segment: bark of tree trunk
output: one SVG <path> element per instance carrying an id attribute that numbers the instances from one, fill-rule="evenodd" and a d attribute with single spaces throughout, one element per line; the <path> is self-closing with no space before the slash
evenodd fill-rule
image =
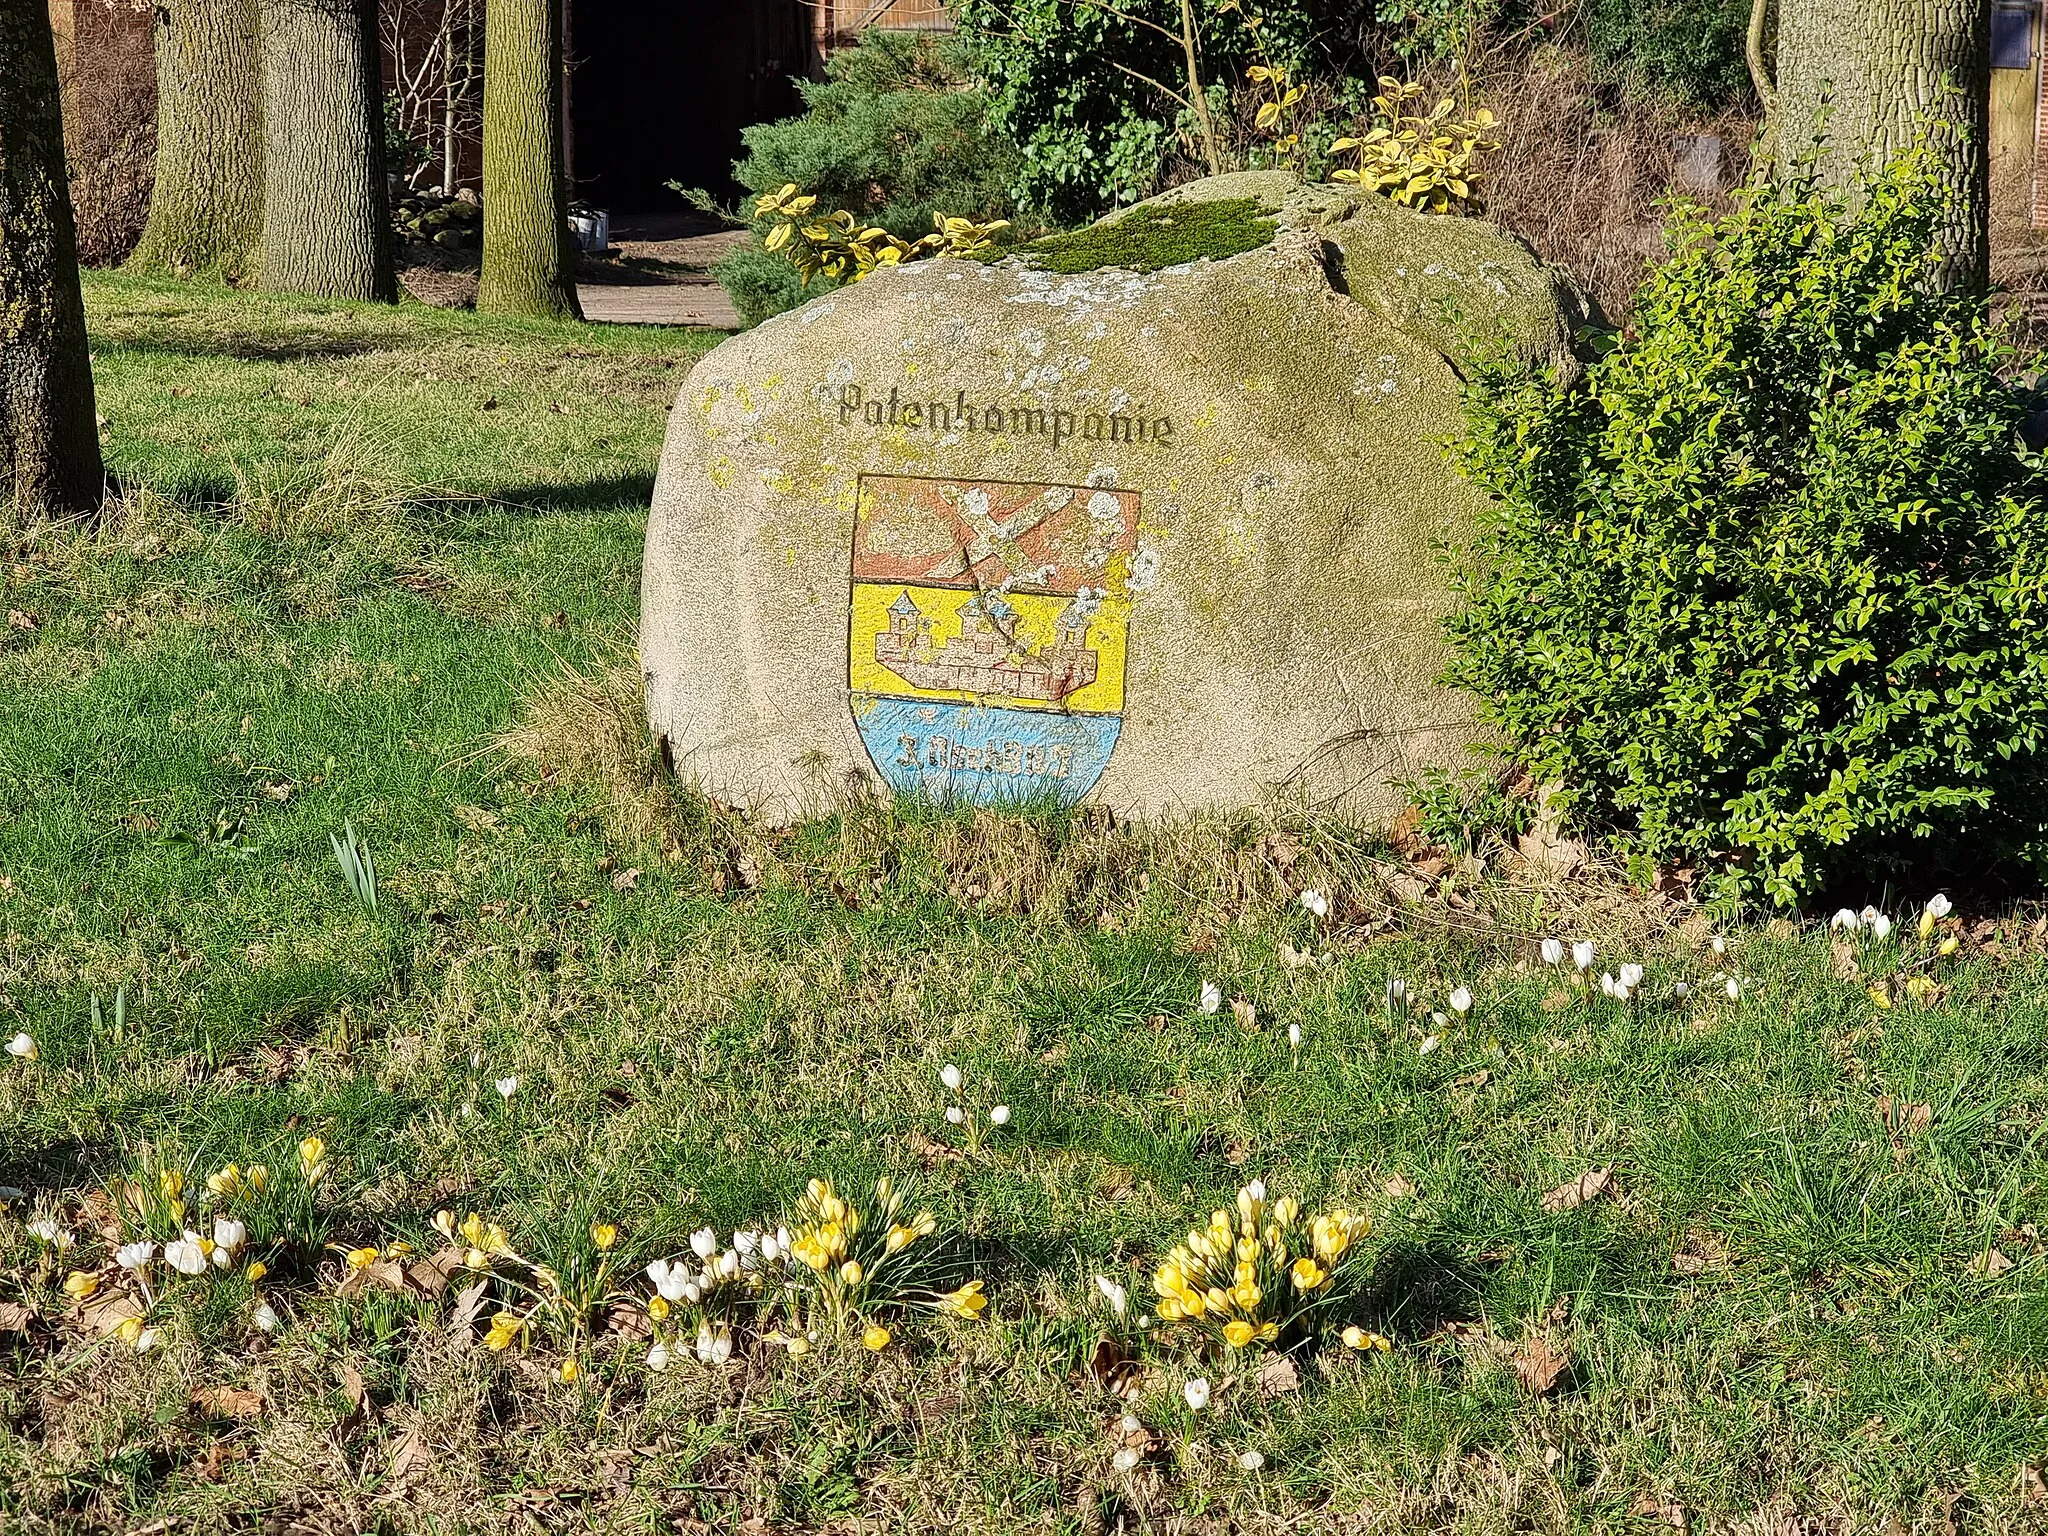
<path id="1" fill-rule="evenodd" d="M 482 271 L 475 308 L 481 313 L 544 317 L 582 318 L 574 280 L 576 249 L 567 225 L 567 189 L 564 165 L 562 17 L 558 0 L 486 0 L 483 133 L 484 231 Z"/>
<path id="2" fill-rule="evenodd" d="M 1863 163 L 1880 164 L 1914 144 L 1925 130 L 1945 164 L 1955 203 L 1942 235 L 1939 280 L 1948 286 L 1984 287 L 1988 272 L 1988 174 L 1989 6 L 1982 0 L 1781 0 L 1777 46 L 1776 152 L 1781 164 L 1791 164 L 1813 141 L 1817 128 L 1826 135 L 1817 166 L 1824 182 L 1850 186 Z"/>
<path id="3" fill-rule="evenodd" d="M 155 11 L 155 51 L 158 79 L 158 144 L 154 187 L 146 229 L 131 262 L 142 269 L 185 273 L 217 270 L 231 281 L 242 277 L 252 265 L 262 231 L 263 209 L 261 74 L 256 0 L 160 0 Z"/>
<path id="4" fill-rule="evenodd" d="M 397 298 L 383 144 L 382 90 L 375 0 L 261 0 L 265 145 L 261 287 L 341 298 L 393 301 Z"/>
<path id="5" fill-rule="evenodd" d="M 59 80 L 46 0 L 0 0 L 0 516 L 17 528 L 38 517 L 89 511 L 99 503 L 104 483 L 64 152 Z"/>

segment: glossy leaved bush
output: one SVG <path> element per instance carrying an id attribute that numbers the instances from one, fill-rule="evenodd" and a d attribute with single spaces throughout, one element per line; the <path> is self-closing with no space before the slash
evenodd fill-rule
<path id="1" fill-rule="evenodd" d="M 1797 172 L 1780 192 L 1750 197 L 1719 222 L 1684 207 L 1675 211 L 1670 256 L 1641 289 L 1636 320 L 1576 382 L 1560 384 L 1496 355 L 1475 364 L 1459 463 L 1496 501 L 1463 582 L 1468 603 L 1449 623 L 1455 658 L 1449 670 L 1540 777 L 1561 782 L 1579 819 L 1623 832 L 1651 859 L 1708 863 L 1722 894 L 1796 903 L 1831 880 L 1878 879 L 1903 866 L 2042 860 L 2048 849 L 2042 746 L 2048 723 L 2048 472 L 2019 437 L 2030 402 L 2001 377 L 2010 356 L 1980 296 L 1933 291 L 1929 255 L 1944 203 L 1931 162 L 1911 153 L 1874 176 L 1853 205 Z"/>

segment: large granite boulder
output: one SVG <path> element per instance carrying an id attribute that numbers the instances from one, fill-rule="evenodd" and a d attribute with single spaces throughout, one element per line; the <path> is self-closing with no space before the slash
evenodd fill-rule
<path id="1" fill-rule="evenodd" d="M 1460 422 L 1455 356 L 1470 334 L 1493 335 L 1565 369 L 1583 300 L 1518 242 L 1482 221 L 1426 216 L 1352 189 L 1247 172 L 1185 186 L 1094 230 L 991 264 L 943 258 L 883 271 L 724 342 L 691 371 L 672 413 L 646 544 L 640 643 L 651 719 L 680 770 L 714 794 L 780 820 L 826 804 L 856 780 L 985 804 L 1099 801 L 1124 812 L 1285 802 L 1377 813 L 1394 803 L 1389 781 L 1458 757 L 1471 732 L 1469 703 L 1437 687 L 1447 593 L 1438 550 L 1468 530 L 1478 498 L 1444 463 L 1439 444 Z M 1181 259 L 1206 241 L 1226 254 Z"/>

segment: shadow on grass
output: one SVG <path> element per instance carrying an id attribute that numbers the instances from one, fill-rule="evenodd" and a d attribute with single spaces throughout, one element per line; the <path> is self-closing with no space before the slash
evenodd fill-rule
<path id="1" fill-rule="evenodd" d="M 400 343 L 391 338 L 318 335 L 284 336 L 228 331 L 196 336 L 179 329 L 139 326 L 125 336 L 112 337 L 97 333 L 94 338 L 95 349 L 107 353 L 161 354 L 191 358 L 219 358 L 271 363 L 337 360 L 380 350 L 391 350 Z"/>

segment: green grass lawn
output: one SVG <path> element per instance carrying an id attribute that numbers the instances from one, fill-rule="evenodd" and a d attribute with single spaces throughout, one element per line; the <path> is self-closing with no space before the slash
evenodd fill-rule
<path id="1" fill-rule="evenodd" d="M 0 723 L 0 1036 L 30 1035 L 36 1059 L 1 1057 L 0 1334 L 0 1529 L 31 1531 L 1656 1530 L 1833 1531 L 2048 1529 L 2047 970 L 2032 913 L 1978 913 L 1961 890 L 1947 958 L 1911 931 L 1924 891 L 1899 895 L 1893 939 L 1858 950 L 1786 922 L 1728 932 L 1725 959 L 1686 907 L 1609 881 L 1546 886 L 1493 870 L 1400 906 L 1376 877 L 1396 856 L 1352 827 L 939 816 L 877 805 L 770 834 L 663 781 L 636 724 L 631 647 L 641 535 L 667 404 L 711 337 L 297 302 L 95 274 L 87 290 L 107 451 L 126 490 L 105 527 L 41 532 L 8 562 Z M 581 1335 L 540 1324 L 500 1352 L 482 1339 L 520 1272 L 505 1261 L 483 1316 L 453 1321 L 454 1296 L 341 1289 L 343 1250 L 405 1242 L 435 1252 L 434 1211 L 477 1212 L 562 1275 L 593 1259 L 590 1223 L 616 1224 L 615 1287 L 644 1300 L 643 1264 L 686 1252 L 693 1229 L 774 1220 L 816 1175 L 858 1190 L 883 1173 L 916 1186 L 958 1271 L 986 1282 L 981 1321 L 896 1312 L 881 1353 L 829 1330 L 803 1355 L 742 1329 L 729 1364 L 648 1370 L 638 1302 L 594 1307 Z M 1301 1348 L 1294 1385 L 1149 1334 L 1120 1399 L 1089 1368 L 1108 1319 L 1092 1277 L 1115 1277 L 1147 1311 L 1158 1258 L 1254 1175 L 1279 1193 L 1371 1215 L 1356 1322 L 1387 1335 L 1389 1351 Z M 111 1251 L 141 1225 L 119 1186 L 183 1169 L 195 1215 L 204 1175 L 230 1162 L 288 1170 L 311 1135 L 331 1160 L 299 1245 L 270 1245 L 271 1275 L 154 1276 L 141 1355 L 59 1289 L 73 1270 L 123 1289 Z M 1602 967 L 1644 963 L 1643 996 L 1624 1004 L 1564 984 L 1534 939 L 1595 936 Z M 329 845 L 348 821 L 368 840 L 381 877 L 374 911 L 356 902 Z M 1013 1110 L 971 1155 L 943 1116 L 951 1061 L 975 1110 Z M 1597 1169 L 1611 1179 L 1576 1209 L 1544 1196 Z M 49 1220 L 76 1236 L 61 1256 L 28 1228 Z M 1205 980 L 1252 1012 L 1196 1006 Z M 1332 893 L 1322 922 L 1294 899 L 1308 885 Z M 1462 982 L 1473 1010 L 1431 1019 Z M 1386 1007 L 1397 976 L 1423 1006 Z M 282 1325 L 251 1326 L 258 1290 Z"/>

